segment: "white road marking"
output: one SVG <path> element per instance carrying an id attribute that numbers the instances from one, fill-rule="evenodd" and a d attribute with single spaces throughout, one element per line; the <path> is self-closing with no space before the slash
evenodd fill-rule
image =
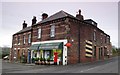
<path id="1" fill-rule="evenodd" d="M 99 67 L 101 66 L 96 66 L 98 67 L 88 68 L 90 69 L 79 71 L 82 72 L 88 71 Z"/>

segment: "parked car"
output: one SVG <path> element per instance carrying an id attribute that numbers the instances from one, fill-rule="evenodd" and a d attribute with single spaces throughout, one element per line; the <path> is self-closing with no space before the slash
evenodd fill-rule
<path id="1" fill-rule="evenodd" d="M 3 56 L 3 60 L 9 60 L 9 56 L 5 56 L 4 58 Z"/>

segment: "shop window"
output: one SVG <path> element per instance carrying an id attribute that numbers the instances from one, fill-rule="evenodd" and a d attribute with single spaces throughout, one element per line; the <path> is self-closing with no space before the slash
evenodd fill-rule
<path id="1" fill-rule="evenodd" d="M 35 52 L 35 57 L 37 57 L 37 52 Z"/>
<path id="2" fill-rule="evenodd" d="M 55 25 L 52 25 L 51 28 L 50 37 L 55 37 Z"/>

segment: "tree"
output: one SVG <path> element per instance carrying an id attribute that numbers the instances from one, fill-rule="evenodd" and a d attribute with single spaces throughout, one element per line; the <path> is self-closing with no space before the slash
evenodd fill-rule
<path id="1" fill-rule="evenodd" d="M 10 53 L 10 49 L 12 48 L 8 47 L 1 47 L 2 57 L 2 58 L 9 55 Z"/>
<path id="2" fill-rule="evenodd" d="M 117 56 L 118 55 L 118 51 L 117 47 L 113 46 L 112 47 L 112 52 L 113 56 Z"/>

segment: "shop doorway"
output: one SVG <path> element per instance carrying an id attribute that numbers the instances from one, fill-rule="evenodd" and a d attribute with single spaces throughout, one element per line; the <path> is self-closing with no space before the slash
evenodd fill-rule
<path id="1" fill-rule="evenodd" d="M 61 53 L 63 53 L 61 49 L 55 49 L 51 50 L 41 50 L 40 53 L 40 57 L 45 58 L 47 60 L 49 58 L 51 63 L 52 61 L 53 63 L 53 65 L 56 59 L 56 63 L 59 65 L 62 65 L 63 58 L 62 57 L 63 54 Z M 55 54 L 56 53 L 58 54 Z"/>
<path id="2" fill-rule="evenodd" d="M 32 62 L 31 61 L 31 52 L 32 51 L 28 50 L 28 63 Z"/>

